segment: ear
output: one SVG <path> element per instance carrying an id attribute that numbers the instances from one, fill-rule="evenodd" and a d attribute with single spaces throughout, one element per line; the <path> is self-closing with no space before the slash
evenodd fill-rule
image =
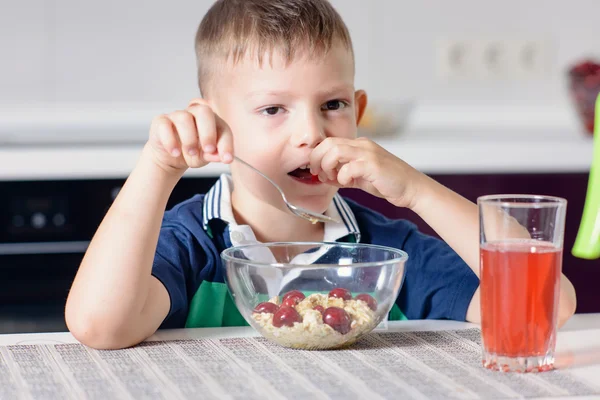
<path id="1" fill-rule="evenodd" d="M 355 92 L 355 106 L 356 122 L 357 126 L 360 122 L 365 112 L 367 105 L 367 95 L 365 91 L 363 90 L 359 90 Z"/>

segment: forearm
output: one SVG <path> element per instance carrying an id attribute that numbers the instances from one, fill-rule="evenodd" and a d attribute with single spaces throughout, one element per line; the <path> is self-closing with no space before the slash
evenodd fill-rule
<path id="1" fill-rule="evenodd" d="M 477 205 L 473 203 L 428 177 L 423 175 L 424 182 L 418 198 L 413 209 L 421 218 L 433 228 L 444 241 L 450 245 L 479 277 L 479 214 Z M 576 303 L 576 295 L 572 284 L 565 276 L 561 274 L 558 321 L 560 327 L 575 313 Z M 479 296 L 478 290 L 467 313 L 467 320 L 480 323 Z M 510 226 L 512 238 L 516 235 L 529 237 L 527 231 L 515 221 L 514 226 Z M 491 226 L 500 225 L 495 221 L 487 221 Z M 506 230 L 506 219 L 503 220 L 502 228 Z M 496 229 L 492 229 L 490 233 L 494 233 Z"/>
<path id="2" fill-rule="evenodd" d="M 562 327 L 567 321 L 575 312 L 577 303 L 575 290 L 573 284 L 568 280 L 564 274 L 561 274 L 560 287 L 559 301 L 558 320 L 558 326 Z"/>
<path id="3" fill-rule="evenodd" d="M 412 209 L 417 214 L 461 257 L 477 276 L 479 276 L 479 222 L 477 205 L 433 180 L 425 175 L 421 175 L 422 180 L 416 200 Z"/>
<path id="4" fill-rule="evenodd" d="M 110 330 L 125 326 L 128 321 L 134 321 L 144 307 L 150 288 L 151 270 L 162 219 L 168 198 L 179 178 L 161 169 L 154 164 L 143 154 L 96 232 L 84 257 L 68 297 L 66 312 L 67 323 L 75 325 L 83 320 L 92 319 Z"/>

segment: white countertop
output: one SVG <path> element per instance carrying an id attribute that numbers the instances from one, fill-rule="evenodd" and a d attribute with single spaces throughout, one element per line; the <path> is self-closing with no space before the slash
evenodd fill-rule
<path id="1" fill-rule="evenodd" d="M 600 313 L 592 313 L 588 314 L 575 314 L 559 331 L 559 338 L 557 344 L 557 351 L 568 343 L 561 343 L 561 337 L 577 336 L 583 338 L 585 335 L 585 340 L 579 341 L 579 345 L 598 349 L 598 355 L 597 364 L 600 369 Z M 259 333 L 249 326 L 242 327 L 198 328 L 159 330 L 147 340 L 151 341 L 164 340 L 180 340 L 202 338 L 259 337 Z M 463 329 L 478 327 L 478 325 L 470 323 L 450 320 L 410 320 L 406 321 L 388 321 L 388 331 L 429 331 Z M 0 334 L 0 346 L 20 344 L 67 343 L 79 343 L 69 332 L 53 332 L 49 333 Z M 569 346 L 576 341 L 569 340 Z"/>
<path id="2" fill-rule="evenodd" d="M 576 172 L 588 173 L 592 158 L 592 139 L 583 135 L 533 135 L 525 137 L 516 133 L 499 138 L 489 135 L 479 137 L 463 132 L 444 138 L 437 134 L 422 133 L 418 134 L 408 134 L 392 139 L 376 139 L 377 143 L 426 174 L 489 173 L 528 173 L 545 172 L 549 173 Z M 126 178 L 138 160 L 142 143 L 126 145 L 69 145 L 63 144 L 51 146 L 0 146 L 0 180 L 17 180 L 97 178 Z M 215 177 L 229 168 L 222 164 L 212 164 L 202 168 L 187 171 L 186 176 L 200 176 Z"/>
<path id="3" fill-rule="evenodd" d="M 558 369 L 569 369 L 570 374 L 595 385 L 600 375 L 600 314 L 577 314 L 558 332 L 555 364 Z M 258 336 L 257 332 L 250 327 L 231 327 L 227 328 L 212 328 L 161 330 L 148 339 L 148 341 L 164 341 L 198 339 L 213 339 L 251 337 Z M 416 320 L 412 321 L 398 321 L 390 322 L 388 331 L 398 332 L 449 330 L 468 329 L 477 325 L 462 322 L 439 320 Z M 70 333 L 36 333 L 34 334 L 20 334 L 0 335 L 0 346 L 17 345 L 78 343 Z M 576 396 L 577 399 L 593 399 L 599 396 Z M 552 397 L 552 399 L 568 399 L 573 397 Z"/>
<path id="4" fill-rule="evenodd" d="M 592 382 L 597 382 L 600 372 L 600 314 L 577 314 L 563 327 L 559 331 L 557 340 L 556 357 L 555 365 L 559 368 L 568 368 L 572 374 Z M 229 328 L 212 328 L 165 330 L 159 331 L 147 340 L 151 341 L 166 340 L 178 340 L 207 338 L 216 339 L 234 337 L 246 337 L 259 336 L 251 327 L 231 327 Z M 434 320 L 415 320 L 411 321 L 395 321 L 389 323 L 389 331 L 425 331 L 467 329 L 477 326 L 473 324 L 454 321 Z M 0 335 L 0 345 L 31 344 L 47 344 L 78 343 L 69 333 L 37 333 L 35 334 L 18 334 Z M 576 397 L 580 399 L 585 398 L 590 399 L 595 397 Z"/>

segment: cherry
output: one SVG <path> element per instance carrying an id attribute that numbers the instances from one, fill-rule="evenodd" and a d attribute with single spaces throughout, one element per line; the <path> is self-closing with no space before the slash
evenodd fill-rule
<path id="1" fill-rule="evenodd" d="M 286 306 L 281 306 L 278 311 L 274 314 L 272 323 L 275 327 L 279 328 L 285 325 L 285 326 L 292 327 L 295 322 L 302 322 L 302 318 L 298 312 L 294 308 Z"/>
<path id="2" fill-rule="evenodd" d="M 295 306 L 302 300 L 297 297 L 289 297 L 282 301 L 282 306 L 294 307 Z"/>
<path id="3" fill-rule="evenodd" d="M 320 312 L 322 315 L 325 310 L 323 306 L 319 305 L 318 305 L 313 308 L 316 311 Z"/>
<path id="4" fill-rule="evenodd" d="M 296 303 L 294 304 L 296 304 L 304 299 L 305 299 L 305 295 L 301 292 L 297 290 L 293 290 L 289 292 L 288 292 L 283 296 L 282 300 L 282 304 L 289 298 L 293 298 L 298 299 Z"/>
<path id="5" fill-rule="evenodd" d="M 360 294 L 355 297 L 356 300 L 360 300 L 365 302 L 371 310 L 376 311 L 377 307 L 377 302 L 373 297 L 368 294 Z"/>
<path id="6" fill-rule="evenodd" d="M 352 296 L 350 292 L 346 289 L 342 288 L 335 288 L 329 292 L 329 297 L 340 298 L 344 300 L 351 300 Z"/>
<path id="7" fill-rule="evenodd" d="M 259 304 L 254 308 L 253 312 L 258 313 L 274 313 L 279 309 L 278 305 L 275 304 L 270 302 L 263 302 Z"/>
<path id="8" fill-rule="evenodd" d="M 317 175 L 311 175 L 311 181 L 314 182 L 318 182 L 319 180 L 319 176 Z"/>
<path id="9" fill-rule="evenodd" d="M 342 334 L 348 333 L 351 329 L 351 319 L 347 312 L 341 308 L 337 307 L 328 307 L 323 314 L 323 321 L 335 330 Z"/>

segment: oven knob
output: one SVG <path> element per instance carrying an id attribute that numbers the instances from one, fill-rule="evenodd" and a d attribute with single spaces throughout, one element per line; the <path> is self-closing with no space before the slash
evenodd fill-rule
<path id="1" fill-rule="evenodd" d="M 34 213 L 31 218 L 31 224 L 34 228 L 39 229 L 43 228 L 46 224 L 46 218 L 44 214 L 37 212 L 39 213 Z"/>
<path id="2" fill-rule="evenodd" d="M 66 221 L 65 217 L 63 214 L 59 213 L 53 216 L 53 223 L 56 227 L 60 227 L 64 225 Z"/>

